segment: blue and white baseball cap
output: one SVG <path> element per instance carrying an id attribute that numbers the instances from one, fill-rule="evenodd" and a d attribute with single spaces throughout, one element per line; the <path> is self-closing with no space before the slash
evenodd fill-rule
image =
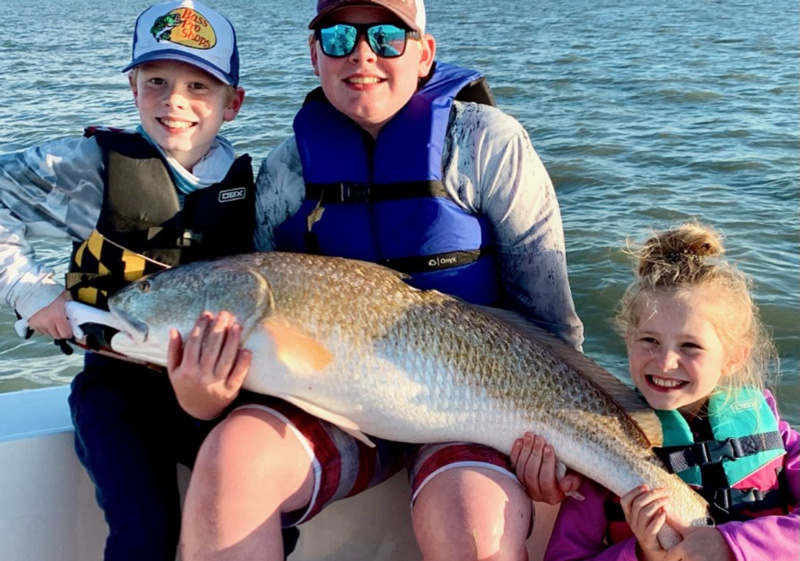
<path id="1" fill-rule="evenodd" d="M 239 81 L 239 57 L 235 31 L 229 20 L 213 10 L 194 0 L 177 0 L 153 5 L 142 12 L 137 19 L 133 42 L 132 62 L 124 68 L 123 73 L 143 63 L 158 60 L 176 60 L 191 64 L 206 71 L 226 84 L 237 86 Z"/>

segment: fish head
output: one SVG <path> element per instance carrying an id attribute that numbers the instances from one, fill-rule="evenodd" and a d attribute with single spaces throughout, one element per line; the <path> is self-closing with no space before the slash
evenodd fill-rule
<path id="1" fill-rule="evenodd" d="M 121 326 L 120 332 L 112 338 L 111 345 L 113 350 L 129 357 L 165 366 L 170 331 L 175 328 L 185 340 L 201 313 L 208 311 L 216 315 L 222 311 L 229 311 L 243 328 L 243 339 L 247 336 L 254 324 L 272 312 L 272 294 L 267 279 L 254 268 L 247 266 L 247 260 L 218 259 L 204 264 L 200 262 L 179 266 L 144 277 L 128 285 L 110 298 L 108 304 L 110 312 Z"/>

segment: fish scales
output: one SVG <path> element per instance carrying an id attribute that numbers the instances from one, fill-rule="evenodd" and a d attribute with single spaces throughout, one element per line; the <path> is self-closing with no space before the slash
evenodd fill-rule
<path id="1" fill-rule="evenodd" d="M 245 346 L 254 353 L 245 388 L 286 398 L 315 414 L 372 436 L 408 442 L 434 442 L 461 440 L 483 443 L 508 454 L 515 439 L 528 430 L 545 436 L 561 461 L 620 495 L 642 483 L 671 490 L 673 512 L 688 523 L 706 523 L 706 503 L 675 476 L 665 470 L 635 423 L 606 393 L 544 340 L 516 324 L 436 291 L 423 291 L 410 288 L 399 273 L 373 264 L 337 258 L 272 252 L 239 256 L 183 266 L 148 277 L 115 295 L 109 303 L 112 313 L 134 326 L 146 326 L 148 342 L 132 343 L 130 337 L 112 340 L 112 347 L 127 355 L 165 364 L 168 328 L 176 326 L 185 336 L 202 310 L 231 310 L 245 326 Z M 295 333 L 308 353 L 285 352 L 280 333 Z M 320 367 L 307 362 L 304 356 L 314 356 L 315 345 L 333 358 Z M 139 283 L 147 283 L 148 290 L 136 289 Z"/>

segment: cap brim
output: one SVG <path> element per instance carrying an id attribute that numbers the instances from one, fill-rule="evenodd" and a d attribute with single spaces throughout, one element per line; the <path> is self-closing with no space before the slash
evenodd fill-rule
<path id="1" fill-rule="evenodd" d="M 400 13 L 388 7 L 375 2 L 371 2 L 367 0 L 342 0 L 318 13 L 311 21 L 308 26 L 308 29 L 312 29 L 329 14 L 343 7 L 373 7 L 382 8 L 392 13 L 403 21 L 412 30 L 422 33 L 422 31 L 414 19 L 405 14 Z"/>
<path id="2" fill-rule="evenodd" d="M 126 72 L 145 63 L 160 60 L 175 60 L 192 65 L 210 74 L 217 79 L 226 84 L 234 87 L 238 85 L 232 77 L 218 68 L 210 64 L 202 58 L 196 57 L 184 52 L 171 50 L 158 50 L 160 51 L 145 54 L 135 59 L 121 71 Z"/>

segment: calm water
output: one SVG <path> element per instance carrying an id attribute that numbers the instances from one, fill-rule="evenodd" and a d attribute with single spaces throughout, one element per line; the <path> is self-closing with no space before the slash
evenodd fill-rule
<path id="1" fill-rule="evenodd" d="M 800 252 L 798 128 L 798 4 L 793 0 L 764 2 L 726 1 L 573 0 L 565 3 L 529 0 L 428 0 L 429 30 L 439 41 L 438 58 L 476 68 L 488 75 L 500 107 L 517 117 L 525 126 L 557 185 L 568 243 L 570 276 L 577 308 L 587 327 L 586 353 L 619 375 L 625 376 L 624 349 L 608 325 L 614 306 L 631 277 L 630 264 L 619 250 L 628 235 L 641 239 L 646 231 L 695 217 L 714 224 L 726 234 L 729 252 L 756 281 L 757 300 L 780 349 L 782 380 L 777 391 L 784 413 L 796 427 L 800 424 Z M 133 20 L 149 2 L 136 0 L 101 3 L 78 0 L 0 0 L 0 152 L 14 151 L 47 139 L 79 134 L 86 124 L 134 126 L 136 115 L 122 68 L 128 61 Z M 308 61 L 305 26 L 312 12 L 313 0 L 271 0 L 267 2 L 220 0 L 212 3 L 234 22 L 241 42 L 242 82 L 248 94 L 243 113 L 224 130 L 241 151 L 247 151 L 258 161 L 287 134 L 304 93 L 317 84 Z M 53 345 L 37 337 L 24 343 L 13 333 L 11 311 L 0 311 L 0 391 L 67 383 L 78 370 L 79 358 L 64 358 Z M 42 242 L 38 252 L 61 271 L 66 255 L 59 244 Z"/>

